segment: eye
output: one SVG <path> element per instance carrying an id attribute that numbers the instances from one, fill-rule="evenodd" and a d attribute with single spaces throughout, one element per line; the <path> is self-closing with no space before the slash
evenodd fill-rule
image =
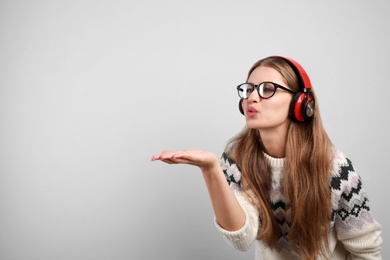
<path id="1" fill-rule="evenodd" d="M 275 88 L 273 84 L 269 83 L 264 83 L 263 86 L 263 92 L 266 93 L 273 93 L 275 90 Z"/>
<path id="2" fill-rule="evenodd" d="M 254 88 L 252 85 L 246 84 L 246 93 L 250 94 L 251 93 L 253 92 Z"/>
<path id="3" fill-rule="evenodd" d="M 259 93 L 262 98 L 270 98 L 275 92 L 275 87 L 272 83 L 268 82 L 263 82 L 265 83 L 261 83 L 259 87 Z"/>

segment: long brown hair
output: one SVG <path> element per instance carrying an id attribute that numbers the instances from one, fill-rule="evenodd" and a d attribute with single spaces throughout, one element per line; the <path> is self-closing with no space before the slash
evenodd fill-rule
<path id="1" fill-rule="evenodd" d="M 288 239 L 291 246 L 306 259 L 315 259 L 318 255 L 327 253 L 331 213 L 330 180 L 330 161 L 331 143 L 322 124 L 315 94 L 312 90 L 313 97 L 316 101 L 315 112 L 312 120 L 303 123 L 290 120 L 286 138 L 286 151 L 284 165 L 283 194 L 286 200 L 286 206 L 292 214 Z M 228 142 L 225 151 L 238 165 L 241 171 L 244 191 L 249 196 L 254 196 L 255 205 L 260 212 L 261 226 L 258 233 L 257 239 L 261 240 L 270 246 L 275 245 L 281 236 L 280 228 L 273 213 L 272 205 L 270 204 L 271 172 L 264 155 L 265 150 L 260 137 L 259 130 L 245 127 L 242 131 Z M 276 57 L 269 57 L 255 63 L 249 71 L 248 78 L 255 68 L 262 66 L 274 68 L 283 76 L 288 86 L 295 92 L 300 91 L 298 78 L 291 67 L 284 59 Z"/>

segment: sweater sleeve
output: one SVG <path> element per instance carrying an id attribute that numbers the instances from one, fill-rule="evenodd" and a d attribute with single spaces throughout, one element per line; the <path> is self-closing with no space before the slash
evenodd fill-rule
<path id="1" fill-rule="evenodd" d="M 337 238 L 342 242 L 344 246 L 350 253 L 350 259 L 381 259 L 381 246 L 382 242 L 381 233 L 382 228 L 379 223 L 375 220 L 371 214 L 367 195 L 363 187 L 360 176 L 356 172 L 350 160 L 341 153 L 337 151 L 334 159 L 331 183 L 332 195 L 332 220 L 337 233 Z"/>
<path id="2" fill-rule="evenodd" d="M 246 216 L 245 225 L 238 230 L 234 231 L 229 231 L 225 229 L 219 225 L 215 218 L 214 219 L 215 224 L 217 229 L 221 234 L 227 243 L 236 249 L 241 251 L 245 251 L 249 249 L 251 245 L 256 238 L 258 232 L 259 226 L 259 213 L 257 209 L 249 202 L 247 198 L 243 193 L 241 186 L 241 173 L 239 169 L 235 163 L 230 159 L 224 153 L 221 158 L 221 166 L 226 178 L 238 201 Z"/>

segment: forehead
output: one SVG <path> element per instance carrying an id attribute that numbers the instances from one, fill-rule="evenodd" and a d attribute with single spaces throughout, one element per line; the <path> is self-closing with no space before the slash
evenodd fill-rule
<path id="1" fill-rule="evenodd" d="M 270 67 L 260 66 L 256 68 L 255 68 L 248 78 L 248 82 L 256 84 L 258 84 L 262 82 L 269 81 L 282 85 L 286 84 L 284 79 L 280 73 L 275 69 Z"/>

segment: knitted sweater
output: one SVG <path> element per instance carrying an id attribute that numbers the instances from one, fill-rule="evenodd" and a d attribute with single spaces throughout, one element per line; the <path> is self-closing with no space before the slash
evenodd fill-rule
<path id="1" fill-rule="evenodd" d="M 343 154 L 335 149 L 331 169 L 331 197 L 332 205 L 329 241 L 330 256 L 318 258 L 322 259 L 381 259 L 380 251 L 382 242 L 380 225 L 370 213 L 367 196 L 362 186 L 361 178 L 355 171 L 349 159 Z M 291 221 L 286 213 L 286 205 L 282 190 L 284 159 L 273 158 L 265 153 L 265 157 L 272 170 L 272 185 L 270 193 L 270 200 L 275 216 L 278 220 L 282 235 L 276 245 L 271 248 L 261 241 L 256 239 L 259 228 L 261 228 L 258 210 L 247 199 L 244 195 L 241 186 L 241 172 L 235 163 L 224 153 L 221 158 L 221 167 L 229 184 L 246 215 L 245 225 L 237 231 L 228 231 L 223 228 L 215 221 L 216 226 L 224 238 L 230 245 L 239 250 L 246 251 L 255 240 L 255 248 L 256 260 L 264 259 L 268 260 L 277 259 L 302 259 L 290 246 L 287 239 Z"/>

